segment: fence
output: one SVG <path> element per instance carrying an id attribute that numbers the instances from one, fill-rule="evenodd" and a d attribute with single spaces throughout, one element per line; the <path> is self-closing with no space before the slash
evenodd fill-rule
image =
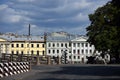
<path id="1" fill-rule="evenodd" d="M 30 55 L 26 54 L 14 54 L 2 53 L 2 57 L 1 55 L 0 61 L 1 63 L 8 62 L 31 62 L 31 65 L 35 65 L 46 64 L 61 64 L 61 58 L 59 57 L 52 57 L 47 55 L 41 56 L 43 55 L 39 55 L 35 54 L 37 55 L 33 54 L 28 54 Z"/>
<path id="2" fill-rule="evenodd" d="M 30 68 L 30 63 L 28 62 L 7 62 L 3 63 L 0 63 L 0 78 L 7 76 L 21 73 L 26 72 L 28 72 L 29 71 L 31 67 Z"/>
<path id="3" fill-rule="evenodd" d="M 5 62 L 31 62 L 32 65 L 36 65 L 37 63 L 37 65 L 42 64 L 53 64 L 55 62 L 58 64 L 62 63 L 59 61 L 61 61 L 60 58 L 58 58 L 59 60 L 56 61 L 56 58 L 53 59 L 52 57 L 46 55 L 44 56 L 40 55 L 36 55 L 30 54 L 32 55 L 22 54 L 10 54 L 2 53 L 2 57 L 0 58 L 0 62 L 4 63 Z"/>

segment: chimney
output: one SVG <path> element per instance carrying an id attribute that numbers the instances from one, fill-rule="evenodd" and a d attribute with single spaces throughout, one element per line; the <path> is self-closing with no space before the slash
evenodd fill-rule
<path id="1" fill-rule="evenodd" d="M 30 36 L 30 27 L 31 27 L 29 23 L 29 25 L 28 36 Z"/>

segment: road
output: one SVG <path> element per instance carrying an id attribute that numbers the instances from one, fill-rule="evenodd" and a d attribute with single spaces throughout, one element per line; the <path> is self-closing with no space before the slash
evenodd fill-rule
<path id="1" fill-rule="evenodd" d="M 32 66 L 32 70 L 30 72 L 24 73 L 17 75 L 6 77 L 3 79 L 0 80 L 120 80 L 120 65 L 84 65 L 80 64 L 78 65 L 44 65 L 36 66 Z"/>

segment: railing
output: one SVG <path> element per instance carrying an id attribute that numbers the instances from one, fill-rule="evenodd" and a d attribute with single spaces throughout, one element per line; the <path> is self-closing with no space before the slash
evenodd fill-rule
<path id="1" fill-rule="evenodd" d="M 31 62 L 32 65 L 41 64 L 51 64 L 51 57 L 49 56 L 44 56 L 35 54 L 37 55 L 33 54 L 35 55 L 31 54 L 32 55 L 21 54 L 8 54 L 2 53 L 2 58 L 1 56 L 0 61 L 1 63 L 8 62 Z"/>
<path id="2" fill-rule="evenodd" d="M 18 73 L 28 72 L 29 71 L 31 67 L 30 68 L 30 63 L 28 62 L 7 62 L 3 63 L 0 63 L 0 78 L 11 75 L 20 74 Z"/>

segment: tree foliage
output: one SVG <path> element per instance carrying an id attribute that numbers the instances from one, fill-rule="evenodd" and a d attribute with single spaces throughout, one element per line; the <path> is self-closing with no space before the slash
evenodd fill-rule
<path id="1" fill-rule="evenodd" d="M 102 53 L 107 53 L 105 52 L 112 54 L 110 55 L 116 56 L 118 57 L 120 53 L 120 21 L 119 23 L 120 19 L 120 0 L 114 0 L 110 1 L 105 5 L 101 7 L 98 8 L 94 13 L 89 15 L 89 19 L 91 22 L 91 24 L 86 28 L 87 32 L 87 36 L 89 37 L 88 42 L 91 44 L 95 45 L 95 47 L 98 51 L 102 51 Z"/>

